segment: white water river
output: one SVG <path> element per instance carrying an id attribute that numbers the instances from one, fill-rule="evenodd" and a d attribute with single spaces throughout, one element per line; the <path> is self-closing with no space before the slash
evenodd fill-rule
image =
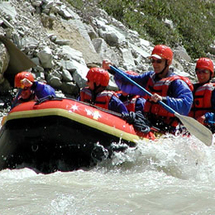
<path id="1" fill-rule="evenodd" d="M 118 215 L 134 214 L 135 215 L 172 215 L 176 214 L 185 215 L 196 215 L 215 214 L 215 146 L 208 147 L 193 137 L 188 139 L 184 137 L 165 137 L 154 143 L 144 142 L 140 143 L 138 149 L 131 149 L 124 153 L 119 153 L 114 156 L 112 160 L 107 160 L 101 163 L 97 166 L 91 169 L 68 172 L 56 172 L 48 175 L 35 173 L 33 170 L 27 168 L 12 170 L 7 169 L 0 171 L 0 214 L 3 215 L 107 215 L 111 214 Z"/>

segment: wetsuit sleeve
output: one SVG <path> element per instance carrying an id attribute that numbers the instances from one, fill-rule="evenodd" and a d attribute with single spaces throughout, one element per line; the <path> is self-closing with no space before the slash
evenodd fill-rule
<path id="1" fill-rule="evenodd" d="M 188 115 L 189 112 L 191 108 L 193 101 L 193 96 L 192 92 L 187 84 L 183 81 L 179 79 L 177 79 L 171 83 L 168 93 L 168 95 L 165 99 L 164 102 L 173 109 L 180 114 L 184 115 Z"/>
<path id="2" fill-rule="evenodd" d="M 127 109 L 121 100 L 119 100 L 116 96 L 112 96 L 109 102 L 108 109 L 119 113 L 128 113 L 128 110 Z"/>
<path id="3" fill-rule="evenodd" d="M 56 96 L 54 88 L 53 89 L 50 85 L 42 83 L 35 81 L 32 86 L 31 89 L 35 92 L 35 96 L 36 95 L 38 99 L 46 97 L 52 95 L 52 96 Z"/>

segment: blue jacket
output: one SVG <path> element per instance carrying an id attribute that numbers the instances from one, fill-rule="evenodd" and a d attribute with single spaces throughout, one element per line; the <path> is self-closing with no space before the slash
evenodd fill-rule
<path id="1" fill-rule="evenodd" d="M 112 96 L 112 97 L 109 103 L 108 108 L 110 110 L 120 113 L 128 113 L 128 110 L 127 109 L 121 100 L 119 100 L 116 96 Z"/>
<path id="2" fill-rule="evenodd" d="M 50 85 L 42 83 L 35 81 L 34 82 L 32 86 L 31 85 L 31 90 L 33 90 L 35 94 L 35 96 L 39 99 L 49 96 L 49 95 L 56 96 L 55 91 Z"/>
<path id="3" fill-rule="evenodd" d="M 55 97 L 56 96 L 55 91 L 50 85 L 48 85 L 35 81 L 34 80 L 32 87 L 31 85 L 31 90 L 32 92 L 30 96 L 26 99 L 24 99 L 21 97 L 22 89 L 19 90 L 17 94 L 12 103 L 11 108 L 12 108 L 21 103 L 26 102 L 33 100 L 37 99 L 36 98 L 40 99 L 51 95 Z"/>
<path id="4" fill-rule="evenodd" d="M 188 115 L 189 112 L 191 108 L 193 100 L 193 96 L 191 91 L 187 84 L 183 81 L 179 79 L 173 81 L 169 88 L 167 97 L 165 98 L 164 102 L 173 109 L 180 114 L 184 115 Z M 145 95 L 145 92 L 134 85 L 130 83 L 119 75 L 115 74 L 114 78 L 116 83 L 121 90 L 127 93 L 132 94 L 143 96 Z M 142 74 L 138 76 L 129 75 L 125 73 L 127 76 L 136 82 L 140 85 L 145 88 L 151 74 L 154 74 L 154 71 L 150 71 Z M 172 76 L 177 74 L 171 73 L 169 72 L 168 76 Z"/>

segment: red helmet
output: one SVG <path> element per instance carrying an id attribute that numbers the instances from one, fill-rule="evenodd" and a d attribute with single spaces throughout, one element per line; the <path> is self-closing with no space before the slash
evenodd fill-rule
<path id="1" fill-rule="evenodd" d="M 169 65 L 168 63 L 169 66 L 172 62 L 173 57 L 173 53 L 170 47 L 169 47 L 165 45 L 156 45 L 154 48 L 150 57 L 154 57 L 159 59 L 163 58 L 169 61 Z"/>
<path id="2" fill-rule="evenodd" d="M 196 64 L 196 69 L 205 69 L 210 71 L 213 77 L 214 73 L 214 68 L 213 61 L 211 59 L 207 58 L 199 58 Z"/>
<path id="3" fill-rule="evenodd" d="M 34 78 L 33 74 L 29 72 L 24 71 L 19 73 L 15 76 L 14 86 L 18 88 L 22 88 L 24 87 L 22 83 L 21 84 L 21 80 L 23 80 L 25 78 L 31 81 L 32 82 L 34 82 Z"/>
<path id="4" fill-rule="evenodd" d="M 136 76 L 140 74 L 137 73 L 132 71 L 125 71 L 126 74 L 132 75 Z"/>
<path id="5" fill-rule="evenodd" d="M 90 81 L 95 82 L 97 86 L 101 85 L 102 86 L 106 86 L 104 87 L 108 86 L 109 80 L 109 73 L 105 70 L 101 68 L 91 68 L 88 72 L 87 76 L 85 77 Z"/>

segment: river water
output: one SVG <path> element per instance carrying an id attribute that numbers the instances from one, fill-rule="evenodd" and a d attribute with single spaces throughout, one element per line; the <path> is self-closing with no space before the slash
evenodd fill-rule
<path id="1" fill-rule="evenodd" d="M 189 215 L 215 214 L 215 150 L 214 146 L 208 147 L 195 138 L 164 136 L 156 142 L 144 141 L 140 142 L 137 148 L 128 149 L 125 153 L 116 153 L 111 160 L 106 160 L 98 164 L 96 167 L 69 172 L 57 172 L 50 174 L 39 174 L 30 169 L 26 168 L 13 170 L 8 169 L 0 171 L 0 215 L 7 215 L 95 215 L 107 215 L 112 214 L 117 215 L 125 215 L 129 214 L 140 215 L 172 215 L 176 214 Z"/>

